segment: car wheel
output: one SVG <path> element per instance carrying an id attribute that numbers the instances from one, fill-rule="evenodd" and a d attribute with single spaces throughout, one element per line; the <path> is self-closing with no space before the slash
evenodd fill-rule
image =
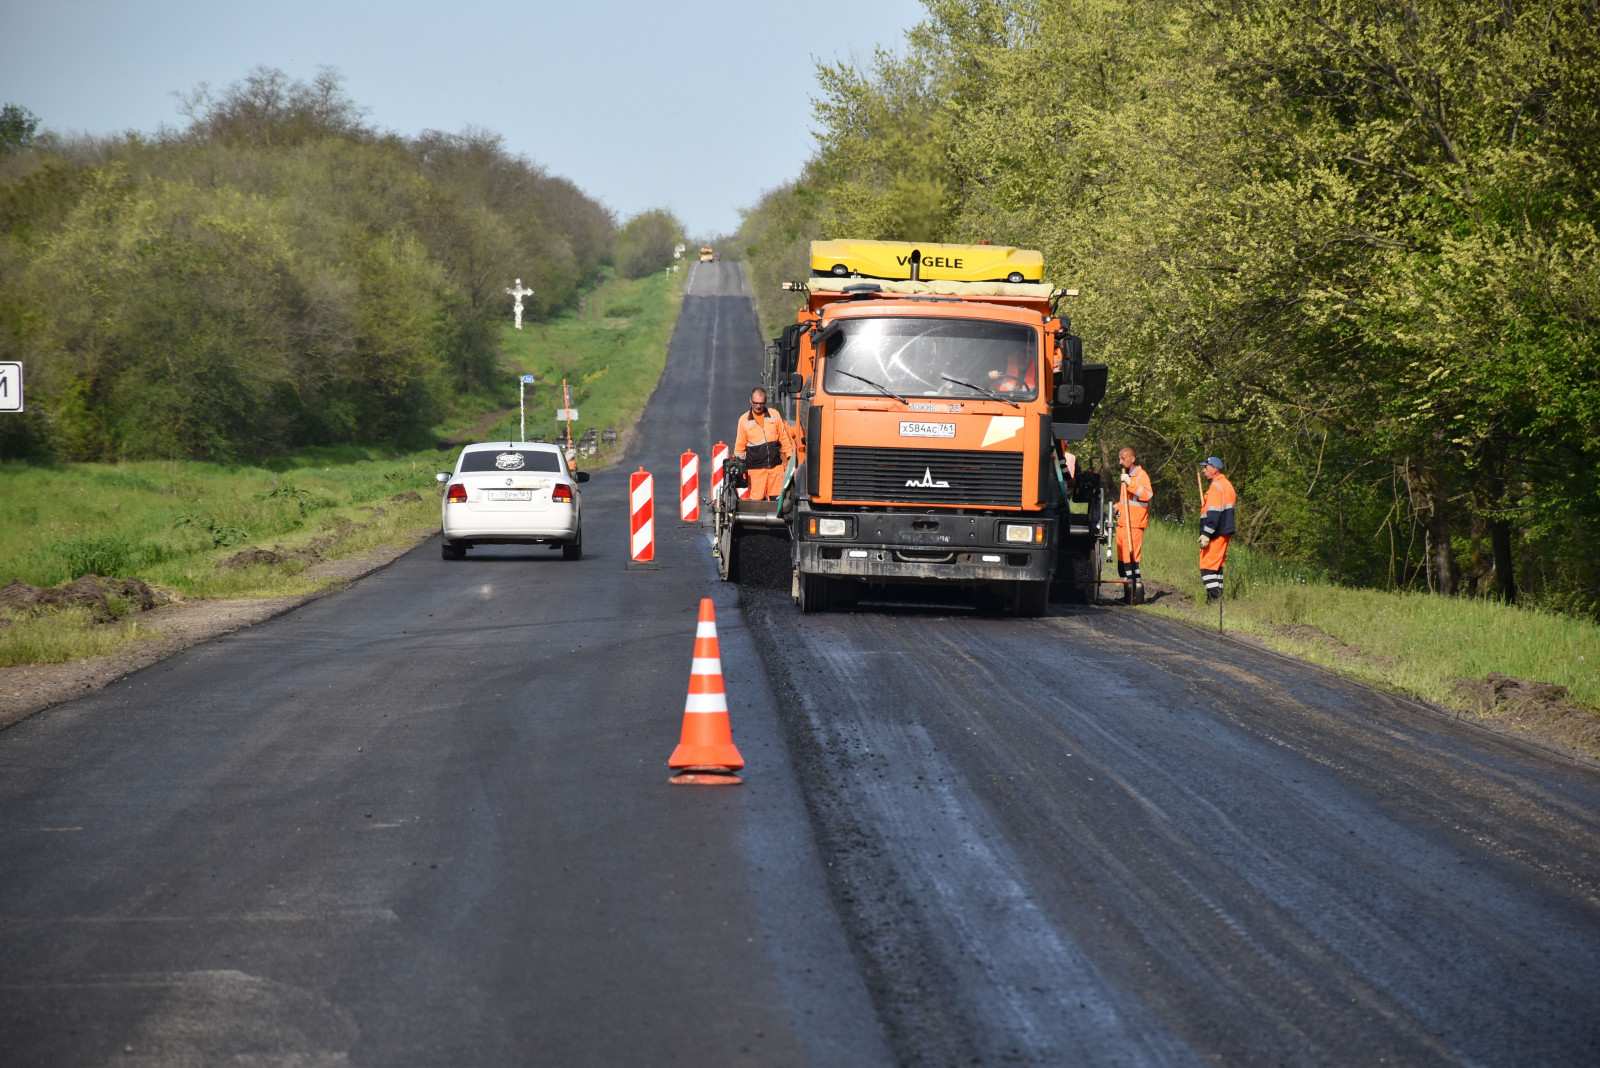
<path id="1" fill-rule="evenodd" d="M 445 560 L 460 560 L 464 558 L 466 554 L 466 550 L 464 546 L 455 544 L 448 542 L 441 543 L 441 557 Z"/>
<path id="2" fill-rule="evenodd" d="M 573 561 L 581 559 L 583 553 L 581 528 L 577 537 L 571 542 L 562 545 L 562 555 L 564 560 Z"/>

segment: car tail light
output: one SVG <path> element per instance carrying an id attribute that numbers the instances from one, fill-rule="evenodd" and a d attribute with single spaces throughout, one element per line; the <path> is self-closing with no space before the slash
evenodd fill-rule
<path id="1" fill-rule="evenodd" d="M 571 487 L 565 484 L 557 484 L 552 491 L 552 502 L 556 503 L 565 502 L 570 503 L 573 499 L 573 493 Z"/>
<path id="2" fill-rule="evenodd" d="M 464 485 L 459 483 L 451 484 L 447 493 L 447 501 L 450 503 L 467 503 L 468 495 Z"/>

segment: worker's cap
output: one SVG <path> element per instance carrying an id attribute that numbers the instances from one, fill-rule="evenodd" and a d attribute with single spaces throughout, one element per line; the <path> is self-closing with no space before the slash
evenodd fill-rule
<path id="1" fill-rule="evenodd" d="M 1218 471 L 1225 471 L 1225 466 L 1221 458 L 1214 456 L 1209 456 L 1202 463 L 1200 467 L 1209 466 L 1215 467 Z"/>

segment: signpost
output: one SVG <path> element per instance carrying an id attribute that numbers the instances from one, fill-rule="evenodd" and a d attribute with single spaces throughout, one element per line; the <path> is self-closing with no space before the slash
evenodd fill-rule
<path id="1" fill-rule="evenodd" d="M 0 412 L 22 412 L 24 408 L 23 385 L 23 364 L 19 362 L 0 362 Z"/>
<path id="2" fill-rule="evenodd" d="M 526 441 L 525 391 L 527 386 L 535 384 L 535 375 L 527 373 L 520 375 L 519 384 L 519 418 L 520 422 L 519 441 Z"/>

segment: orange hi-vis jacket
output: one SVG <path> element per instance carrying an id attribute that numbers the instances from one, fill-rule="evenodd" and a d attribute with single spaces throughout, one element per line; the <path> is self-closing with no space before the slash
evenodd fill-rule
<path id="1" fill-rule="evenodd" d="M 769 409 L 759 421 L 749 409 L 739 418 L 733 455 L 750 461 L 750 467 L 755 470 L 784 466 L 793 454 L 794 447 L 785 422 L 775 411 Z M 769 446 L 777 446 L 776 454 Z M 756 455 L 750 455 L 753 447 Z"/>
<path id="2" fill-rule="evenodd" d="M 1225 475 L 1219 474 L 1210 483 L 1203 500 L 1201 527 L 1202 533 L 1212 538 L 1234 535 L 1236 527 L 1235 516 L 1236 494 L 1235 489 Z"/>
<path id="3" fill-rule="evenodd" d="M 1122 498 L 1127 507 L 1128 523 L 1132 528 L 1140 530 L 1147 529 L 1149 522 L 1149 509 L 1153 494 L 1151 482 L 1147 472 L 1139 465 L 1135 465 L 1129 472 L 1130 482 L 1122 486 Z"/>

